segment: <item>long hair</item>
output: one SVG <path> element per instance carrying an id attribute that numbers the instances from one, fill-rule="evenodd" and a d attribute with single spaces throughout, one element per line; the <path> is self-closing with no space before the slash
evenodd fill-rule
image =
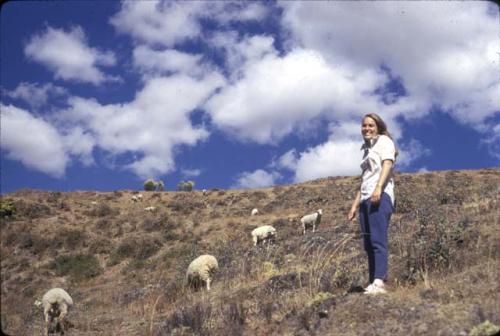
<path id="1" fill-rule="evenodd" d="M 394 140 L 389 132 L 386 124 L 380 116 L 374 113 L 369 113 L 364 115 L 363 119 L 367 118 L 368 117 L 374 120 L 377 126 L 377 131 L 379 135 L 385 135 L 389 137 L 394 143 L 395 144 Z M 395 156 L 397 157 L 399 152 L 396 145 L 395 146 Z"/>

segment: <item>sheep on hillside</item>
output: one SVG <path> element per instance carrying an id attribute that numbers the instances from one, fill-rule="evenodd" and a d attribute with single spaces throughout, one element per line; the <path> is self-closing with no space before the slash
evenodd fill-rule
<path id="1" fill-rule="evenodd" d="M 187 284 L 191 287 L 197 289 L 204 283 L 206 284 L 207 291 L 211 290 L 210 289 L 210 284 L 212 280 L 213 273 L 218 270 L 218 264 L 217 260 L 214 256 L 210 255 L 201 255 L 192 261 L 189 266 L 187 270 L 186 275 Z"/>
<path id="2" fill-rule="evenodd" d="M 314 213 L 303 216 L 300 220 L 302 225 L 303 233 L 303 235 L 305 235 L 306 229 L 306 227 L 310 226 L 314 227 L 312 232 L 314 233 L 321 220 L 322 214 L 322 209 L 319 209 Z"/>
<path id="3" fill-rule="evenodd" d="M 56 322 L 56 330 L 59 329 L 63 335 L 65 331 L 65 316 L 67 315 L 69 308 L 73 305 L 73 301 L 71 297 L 64 289 L 58 288 L 52 288 L 44 294 L 41 301 L 37 300 L 34 304 L 38 306 L 43 306 L 44 316 L 45 322 L 44 335 L 47 336 L 49 332 L 49 328 L 55 320 Z"/>
<path id="4" fill-rule="evenodd" d="M 272 242 L 274 243 L 276 238 L 276 229 L 273 227 L 269 225 L 265 225 L 259 227 L 255 229 L 251 233 L 254 245 L 255 246 L 260 242 L 264 242 L 262 243 L 269 242 L 267 243 Z"/>
<path id="5" fill-rule="evenodd" d="M 135 202 L 142 201 L 143 199 L 143 195 L 141 194 L 136 194 L 138 195 L 133 195 L 131 198 L 132 201 Z"/>
<path id="6" fill-rule="evenodd" d="M 152 206 L 150 206 L 143 209 L 146 211 L 151 212 L 152 212 L 156 211 L 156 207 Z"/>
<path id="7" fill-rule="evenodd" d="M 252 209 L 251 214 L 251 216 L 254 216 L 258 214 L 259 212 L 257 208 L 253 208 L 255 209 Z"/>

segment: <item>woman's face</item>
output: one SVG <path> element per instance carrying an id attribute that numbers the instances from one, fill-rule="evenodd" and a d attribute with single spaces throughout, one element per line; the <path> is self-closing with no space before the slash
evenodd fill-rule
<path id="1" fill-rule="evenodd" d="M 378 128 L 376 123 L 375 120 L 369 117 L 365 117 L 362 122 L 362 127 L 361 132 L 364 140 L 370 140 L 376 138 L 378 134 Z"/>

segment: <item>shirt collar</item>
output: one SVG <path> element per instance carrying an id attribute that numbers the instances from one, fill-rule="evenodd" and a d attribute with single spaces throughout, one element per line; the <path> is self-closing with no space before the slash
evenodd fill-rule
<path id="1" fill-rule="evenodd" d="M 375 145 L 379 138 L 379 136 L 375 137 L 377 138 L 370 139 L 370 141 L 368 142 L 364 142 L 361 147 L 360 149 L 363 150 L 369 149 L 373 147 Z"/>

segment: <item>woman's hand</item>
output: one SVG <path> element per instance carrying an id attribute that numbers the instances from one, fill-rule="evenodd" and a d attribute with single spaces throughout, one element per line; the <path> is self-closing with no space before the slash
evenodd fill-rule
<path id="1" fill-rule="evenodd" d="M 382 187 L 378 185 L 377 185 L 374 191 L 371 196 L 370 200 L 372 204 L 378 204 L 380 201 L 381 196 L 382 192 Z"/>
<path id="2" fill-rule="evenodd" d="M 358 207 L 354 206 L 352 206 L 348 214 L 348 219 L 349 221 L 353 221 L 356 217 L 358 211 Z"/>

